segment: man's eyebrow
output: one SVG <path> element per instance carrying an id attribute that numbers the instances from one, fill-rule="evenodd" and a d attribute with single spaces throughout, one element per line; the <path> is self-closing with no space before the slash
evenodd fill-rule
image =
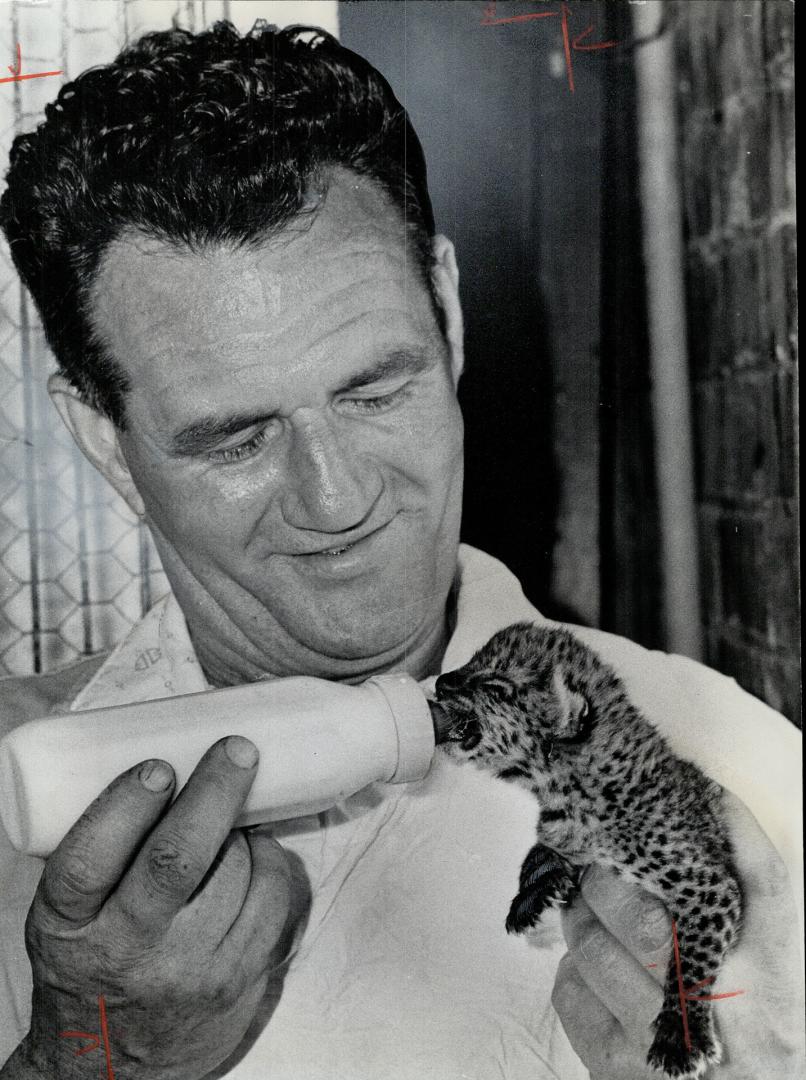
<path id="1" fill-rule="evenodd" d="M 172 456 L 188 456 L 205 452 L 215 448 L 221 441 L 231 435 L 272 418 L 273 413 L 243 413 L 224 417 L 209 415 L 189 423 L 171 438 L 169 451 Z"/>
<path id="2" fill-rule="evenodd" d="M 420 374 L 435 365 L 436 357 L 423 349 L 401 349 L 389 353 L 384 357 L 363 370 L 351 376 L 340 389 L 340 393 L 348 392 L 394 376 Z"/>
<path id="3" fill-rule="evenodd" d="M 276 413 L 244 413 L 223 417 L 208 415 L 189 423 L 171 438 L 169 451 L 172 456 L 191 456 L 212 450 L 224 439 L 250 427 L 271 420 Z M 422 349 L 401 349 L 389 353 L 378 361 L 351 376 L 339 389 L 339 393 L 345 393 L 394 376 L 419 374 L 434 366 L 437 358 Z"/>

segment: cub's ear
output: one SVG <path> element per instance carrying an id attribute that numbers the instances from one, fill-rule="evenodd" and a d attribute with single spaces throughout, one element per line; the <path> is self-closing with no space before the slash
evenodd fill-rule
<path id="1" fill-rule="evenodd" d="M 589 702 L 585 696 L 578 692 L 570 689 L 565 680 L 563 669 L 558 666 L 552 677 L 552 689 L 556 697 L 558 708 L 557 713 L 558 717 L 556 726 L 553 736 L 557 741 L 570 741 L 584 737 L 590 712 Z"/>

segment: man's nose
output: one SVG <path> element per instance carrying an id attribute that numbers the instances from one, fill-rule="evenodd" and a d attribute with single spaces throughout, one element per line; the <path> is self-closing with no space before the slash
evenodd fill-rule
<path id="1" fill-rule="evenodd" d="M 299 410 L 292 420 L 292 438 L 289 453 L 288 482 L 282 504 L 283 516 L 287 523 L 297 528 L 331 533 L 342 532 L 356 527 L 369 517 L 383 489 L 383 480 L 374 462 L 359 451 L 338 427 L 339 420 L 306 410 Z"/>

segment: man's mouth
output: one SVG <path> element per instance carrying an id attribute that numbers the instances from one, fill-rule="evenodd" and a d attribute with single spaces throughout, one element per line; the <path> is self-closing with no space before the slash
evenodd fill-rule
<path id="1" fill-rule="evenodd" d="M 351 549 L 355 545 L 349 544 L 343 547 L 328 549 L 314 554 L 320 554 L 326 556 L 333 556 L 341 554 Z"/>
<path id="2" fill-rule="evenodd" d="M 454 713 L 445 699 L 448 695 L 444 693 L 435 700 L 430 698 L 428 702 L 434 727 L 437 744 L 451 743 L 460 745 L 463 751 L 468 752 L 476 747 L 482 741 L 482 733 L 480 724 L 475 717 Z"/>
<path id="3" fill-rule="evenodd" d="M 374 537 L 382 531 L 389 522 L 387 522 L 358 537 L 347 543 L 329 548 L 303 553 L 308 557 L 313 557 L 317 558 L 321 557 L 332 558 L 342 555 L 368 540 Z"/>
<path id="4" fill-rule="evenodd" d="M 345 539 L 330 546 L 307 552 L 299 552 L 295 557 L 295 562 L 300 571 L 327 579 L 345 580 L 382 567 L 388 555 L 387 546 L 384 540 L 393 517 L 375 528 L 358 535 L 353 534 L 349 540 Z"/>

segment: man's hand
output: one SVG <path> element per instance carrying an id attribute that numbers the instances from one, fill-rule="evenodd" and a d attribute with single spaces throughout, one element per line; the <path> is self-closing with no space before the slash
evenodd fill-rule
<path id="1" fill-rule="evenodd" d="M 285 854 L 275 842 L 254 832 L 231 831 L 255 775 L 257 752 L 250 741 L 234 735 L 212 746 L 168 811 L 174 775 L 164 762 L 149 761 L 119 776 L 86 811 L 48 860 L 28 917 L 26 939 L 33 972 L 33 1018 L 30 1032 L 3 1072 L 3 1077 L 85 1078 L 103 1071 L 98 1050 L 89 1059 L 75 1055 L 88 1041 L 62 1036 L 65 1031 L 100 1033 L 99 996 L 104 998 L 114 1075 L 119 1080 L 194 1080 L 221 1063 L 238 1044 L 260 1003 L 289 910 L 290 872 Z"/>
<path id="2" fill-rule="evenodd" d="M 650 1025 L 660 1009 L 665 975 L 671 949 L 671 919 L 662 904 L 647 892 L 597 867 L 584 875 L 580 896 L 562 918 L 569 951 L 560 963 L 553 995 L 554 1005 L 571 1043 L 595 1080 L 658 1080 L 658 1073 L 648 1068 L 645 1058 L 654 1034 Z M 745 990 L 743 995 L 715 1003 L 717 1026 L 723 1046 L 723 1062 L 706 1074 L 716 1080 L 785 1080 L 804 1075 L 803 994 L 797 912 L 788 875 L 781 859 L 746 807 L 734 796 L 724 792 L 722 802 L 734 847 L 735 864 L 744 894 L 744 922 L 739 944 L 729 953 L 711 993 Z"/>

